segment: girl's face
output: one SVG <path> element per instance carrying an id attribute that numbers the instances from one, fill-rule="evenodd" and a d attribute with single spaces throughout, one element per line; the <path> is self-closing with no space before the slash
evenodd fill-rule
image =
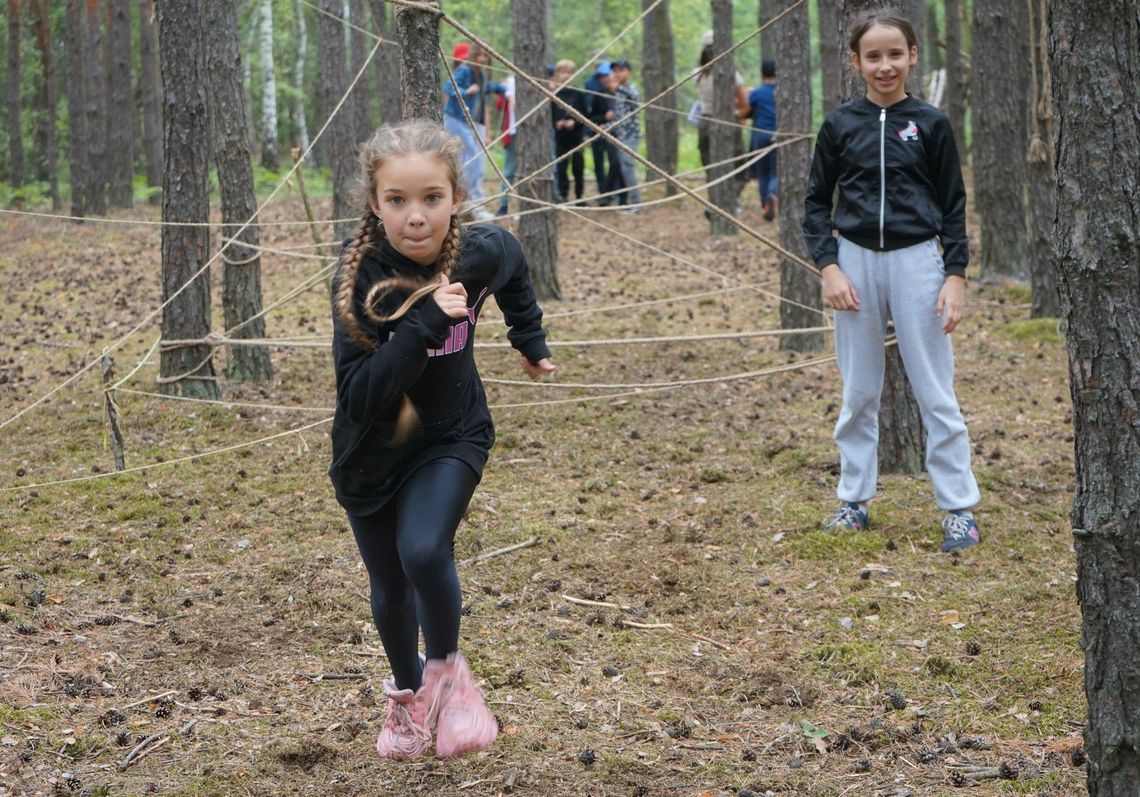
<path id="1" fill-rule="evenodd" d="M 886 107 L 906 97 L 906 81 L 910 68 L 917 63 L 917 47 L 909 46 L 903 32 L 896 27 L 884 25 L 873 25 L 862 36 L 858 45 L 860 51 L 852 53 L 852 64 L 858 70 L 868 86 L 867 99 L 882 107 Z"/>
<path id="2" fill-rule="evenodd" d="M 451 182 L 447 166 L 441 158 L 426 154 L 413 154 L 388 157 L 375 172 L 372 210 L 382 222 L 387 239 L 397 251 L 421 265 L 431 265 L 438 258 L 453 215 L 458 211 L 461 197 Z"/>

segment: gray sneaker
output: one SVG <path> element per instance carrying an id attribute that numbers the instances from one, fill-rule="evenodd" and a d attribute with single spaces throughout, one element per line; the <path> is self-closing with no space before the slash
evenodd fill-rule
<path id="1" fill-rule="evenodd" d="M 853 502 L 843 502 L 836 511 L 833 517 L 824 524 L 823 530 L 827 532 L 850 530 L 860 531 L 869 528 L 869 518 L 867 505 Z"/>
<path id="2" fill-rule="evenodd" d="M 941 547 L 941 552 L 949 552 L 974 546 L 980 542 L 980 530 L 972 512 L 963 510 L 949 512 L 942 521 L 944 537 Z"/>

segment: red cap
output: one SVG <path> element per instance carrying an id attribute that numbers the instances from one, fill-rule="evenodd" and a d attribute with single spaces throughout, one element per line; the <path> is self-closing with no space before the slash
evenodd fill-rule
<path id="1" fill-rule="evenodd" d="M 453 52 L 453 58 L 457 60 L 466 60 L 470 53 L 470 45 L 464 41 L 455 45 Z"/>

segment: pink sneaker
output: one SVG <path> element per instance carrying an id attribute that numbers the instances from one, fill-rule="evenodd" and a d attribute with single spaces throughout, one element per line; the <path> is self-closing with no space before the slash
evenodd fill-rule
<path id="1" fill-rule="evenodd" d="M 498 734 L 498 722 L 485 706 L 482 695 L 462 654 L 455 651 L 445 661 L 429 660 L 424 672 L 424 686 L 431 684 L 435 690 L 436 713 L 436 755 L 443 758 L 466 754 L 486 747 L 494 741 Z"/>
<path id="2" fill-rule="evenodd" d="M 414 759 L 423 755 L 431 744 L 431 725 L 432 691 L 426 682 L 416 693 L 410 689 L 397 690 L 394 679 L 390 678 L 383 681 L 383 689 L 389 700 L 387 717 L 378 738 L 376 748 L 379 756 L 400 760 Z"/>

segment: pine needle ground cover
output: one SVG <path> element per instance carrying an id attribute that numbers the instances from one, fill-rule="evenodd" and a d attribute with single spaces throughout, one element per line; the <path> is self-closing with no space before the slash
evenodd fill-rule
<path id="1" fill-rule="evenodd" d="M 1072 795 L 1084 792 L 1082 659 L 1068 511 L 1074 476 L 1065 347 L 1055 321 L 1031 321 L 1023 288 L 971 285 L 968 316 L 955 334 L 958 392 L 971 432 L 984 543 L 956 557 L 939 553 L 939 515 L 926 477 L 884 476 L 868 533 L 825 535 L 818 527 L 834 506 L 839 379 L 833 362 L 733 381 L 732 375 L 803 363 L 819 354 L 789 355 L 770 337 L 555 347 L 556 383 L 589 385 L 563 388 L 492 383 L 523 378 L 512 351 L 488 347 L 477 354 L 498 426 L 499 442 L 455 544 L 465 596 L 462 643 L 503 731 L 489 751 L 458 761 L 382 762 L 372 750 L 383 716 L 384 657 L 368 611 L 367 580 L 327 478 L 327 426 L 287 433 L 328 416 L 334 399 L 330 357 L 325 347 L 275 349 L 273 384 L 222 383 L 227 405 L 202 405 L 119 392 L 128 466 L 164 465 L 113 477 L 98 368 L 3 429 L 0 515 L 0 793 L 8 795 L 517 795 L 701 797 L 705 795 Z M 638 216 L 590 216 L 688 261 L 657 255 L 578 218 L 562 217 L 559 271 L 566 299 L 545 304 L 552 342 L 686 336 L 777 328 L 778 265 L 769 251 L 746 236 L 711 240 L 699 209 L 680 203 L 650 208 Z M 5 219 L 0 238 L 4 348 L 0 361 L 0 405 L 5 419 L 59 383 L 160 304 L 158 228 Z M 318 341 L 330 331 L 327 288 L 320 282 L 269 316 L 269 336 Z M 316 271 L 321 262 L 265 255 L 262 272 L 267 304 Z M 114 354 L 119 378 L 144 357 L 159 332 L 151 324 Z M 303 227 L 274 227 L 263 231 L 263 244 L 284 249 L 309 242 Z M 478 324 L 480 343 L 505 342 L 501 318 L 492 306 Z M 123 387 L 154 392 L 157 353 Z M 173 465 L 169 461 L 285 432 L 268 442 Z M 299 202 L 271 206 L 267 220 L 300 219 Z M 744 218 L 773 237 L 749 191 Z M 474 562 L 479 555 L 534 539 L 532 545 Z M 651 384 L 703 379 L 707 382 L 659 391 Z M 216 329 L 220 329 L 220 273 L 214 272 Z M 91 476 L 99 479 L 52 486 L 28 485 Z"/>

